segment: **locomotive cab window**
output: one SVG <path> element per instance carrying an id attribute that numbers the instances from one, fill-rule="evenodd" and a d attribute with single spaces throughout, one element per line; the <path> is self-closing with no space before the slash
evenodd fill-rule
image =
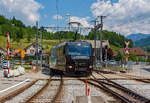
<path id="1" fill-rule="evenodd" d="M 90 45 L 86 45 L 79 43 L 76 43 L 68 45 L 66 49 L 66 53 L 69 55 L 82 55 L 91 56 L 91 46 Z"/>

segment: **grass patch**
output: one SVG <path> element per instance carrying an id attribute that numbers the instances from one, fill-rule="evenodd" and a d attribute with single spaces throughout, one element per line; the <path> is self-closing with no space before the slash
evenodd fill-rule
<path id="1" fill-rule="evenodd" d="M 10 38 L 10 48 L 17 49 L 21 49 L 21 44 L 24 44 L 22 45 L 24 49 L 26 47 L 35 41 L 35 40 L 33 37 L 29 43 L 26 38 L 20 39 L 20 41 L 19 42 L 13 41 L 14 40 Z M 59 40 L 49 40 L 43 39 L 43 45 L 44 51 L 49 52 L 53 46 L 54 46 L 60 43 Z M 0 36 L 0 40 L 1 44 L 0 42 L 0 47 L 5 48 L 6 50 L 7 44 L 7 38 L 4 36 Z M 40 38 L 39 37 L 38 42 L 40 46 L 41 42 Z M 68 41 L 66 39 L 62 39 L 61 42 Z"/>

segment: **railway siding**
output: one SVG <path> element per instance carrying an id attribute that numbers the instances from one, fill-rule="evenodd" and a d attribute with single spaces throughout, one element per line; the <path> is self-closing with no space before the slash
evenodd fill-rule
<path id="1" fill-rule="evenodd" d="M 135 81 L 135 80 L 111 80 L 105 77 L 102 73 L 97 73 L 102 76 L 105 80 L 101 81 L 100 82 L 107 85 L 107 86 L 111 86 L 119 89 L 125 93 L 126 93 L 132 96 L 133 97 L 135 97 L 133 98 L 142 102 L 146 102 L 150 101 L 150 99 L 148 99 L 146 95 L 142 94 L 137 91 L 138 92 L 133 91 L 136 89 L 130 88 L 130 87 L 132 85 L 129 84 L 126 84 L 127 86 L 125 86 L 122 84 L 121 83 L 122 81 L 126 82 L 124 81 L 128 81 L 126 83 L 129 81 L 130 81 L 131 84 L 134 83 L 133 84 L 135 83 L 136 86 L 139 82 Z M 93 76 L 95 79 L 97 78 Z M 131 85 L 130 86 L 129 86 L 128 85 Z M 116 82 L 117 81 L 119 82 Z M 129 88 L 131 89 L 128 89 Z"/>
<path id="2" fill-rule="evenodd" d="M 138 93 L 143 96 L 149 98 L 150 98 L 150 83 L 145 83 L 139 82 L 132 80 L 124 81 L 126 80 L 115 80 L 115 82 L 120 84 L 121 85 L 122 85 L 127 88 L 129 88 L 136 92 L 137 93 Z"/>

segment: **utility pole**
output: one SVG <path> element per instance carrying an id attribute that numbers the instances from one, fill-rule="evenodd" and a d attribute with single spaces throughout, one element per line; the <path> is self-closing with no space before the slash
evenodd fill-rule
<path id="1" fill-rule="evenodd" d="M 102 36 L 103 24 L 103 18 L 107 17 L 105 16 L 98 16 L 98 19 L 99 17 L 101 22 L 100 27 L 100 60 L 101 64 L 103 60 L 102 61 L 103 56 L 102 49 L 103 48 L 102 45 Z"/>
<path id="2" fill-rule="evenodd" d="M 98 20 L 93 20 L 94 24 L 94 45 L 95 43 L 94 48 L 95 46 L 94 52 L 95 50 L 94 57 L 95 55 L 94 61 L 95 59 L 95 65 L 97 61 L 97 50 L 96 45 L 97 39 L 97 35 L 96 30 L 97 32 L 97 25 L 96 27 L 97 21 Z"/>
<path id="3" fill-rule="evenodd" d="M 94 54 L 95 58 L 95 65 L 97 61 L 97 52 L 96 45 L 97 37 L 96 30 L 97 32 L 96 28 L 96 24 L 97 22 L 98 21 L 94 20 L 94 37 L 95 41 L 94 39 L 95 47 L 95 56 Z"/>
<path id="4" fill-rule="evenodd" d="M 41 54 L 41 59 L 40 57 L 41 61 L 41 68 L 42 70 L 43 58 L 43 45 L 42 47 L 43 43 L 43 33 L 44 27 L 41 27 L 41 52 L 40 50 Z"/>
<path id="5" fill-rule="evenodd" d="M 81 30 L 80 25 L 82 24 L 78 23 L 78 29 L 77 30 L 80 36 L 80 41 L 81 39 Z"/>
<path id="6" fill-rule="evenodd" d="M 35 39 L 36 51 L 36 69 L 38 69 L 38 20 L 36 23 L 36 32 Z"/>
<path id="7" fill-rule="evenodd" d="M 108 46 L 106 44 L 105 49 L 105 67 L 107 67 L 107 56 L 108 50 Z"/>
<path id="8" fill-rule="evenodd" d="M 70 32 L 70 18 L 71 16 L 68 12 L 66 15 L 68 18 L 68 26 Z"/>
<path id="9" fill-rule="evenodd" d="M 82 40 L 81 33 L 81 28 L 79 28 L 80 40 Z"/>

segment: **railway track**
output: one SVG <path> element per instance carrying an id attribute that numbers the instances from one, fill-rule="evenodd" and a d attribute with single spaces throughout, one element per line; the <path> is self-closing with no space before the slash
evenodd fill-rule
<path id="1" fill-rule="evenodd" d="M 40 102 L 47 103 L 55 103 L 59 102 L 59 103 L 63 102 L 63 101 L 60 96 L 62 92 L 63 85 L 63 81 L 62 76 L 60 78 L 62 79 L 56 80 L 49 80 L 47 84 L 40 90 L 35 94 L 33 96 L 29 97 L 27 101 L 24 103 L 35 103 L 39 102 L 42 103 Z"/>
<path id="2" fill-rule="evenodd" d="M 4 96 L 1 98 L 0 99 L 0 103 L 5 103 L 3 102 L 8 103 L 35 103 L 39 102 L 42 103 L 40 102 L 49 103 L 55 103 L 59 102 L 59 103 L 63 102 L 60 97 L 60 96 L 62 92 L 63 85 L 63 81 L 62 76 L 58 78 L 61 78 L 56 80 L 54 79 L 53 81 L 51 76 L 49 79 L 36 79 L 32 81 L 26 85 L 16 90 L 15 90 L 11 93 L 6 96 Z"/>
<path id="3" fill-rule="evenodd" d="M 95 87 L 96 87 L 102 90 L 108 94 L 109 95 L 113 96 L 117 101 L 117 103 L 132 103 L 132 101 L 131 101 L 127 98 L 123 96 L 111 89 L 104 85 L 105 84 L 100 83 L 100 86 L 98 81 L 97 80 L 95 84 L 95 80 L 88 80 L 87 83 L 94 86 Z M 82 79 L 81 81 L 83 81 Z M 79 78 L 79 80 L 80 80 L 80 79 Z M 94 81 L 94 82 L 93 83 L 93 81 Z"/>
<path id="4" fill-rule="evenodd" d="M 22 87 L 16 90 L 15 90 L 7 95 L 0 98 L 0 103 L 2 103 L 6 101 L 10 100 L 14 97 L 25 91 L 25 90 L 29 88 L 36 83 L 39 79 L 34 79 L 34 80 Z"/>
<path id="5" fill-rule="evenodd" d="M 118 76 L 124 77 L 126 78 L 119 78 L 121 79 L 117 78 L 112 78 L 109 80 L 122 80 L 120 79 L 124 80 L 122 79 L 126 80 L 124 79 L 130 80 L 134 80 L 145 83 L 150 83 L 150 78 L 145 78 L 138 76 L 125 74 L 121 73 L 121 74 L 116 73 L 112 71 L 108 71 L 98 70 L 93 70 L 98 73 L 110 74 L 114 74 Z"/>
<path id="6" fill-rule="evenodd" d="M 121 91 L 118 93 L 121 93 L 123 97 L 125 97 L 132 101 L 134 101 L 136 103 L 149 103 L 150 101 L 150 99 L 146 98 L 142 96 L 127 88 L 122 86 L 122 85 L 119 84 L 115 82 L 110 80 L 111 79 L 107 79 L 105 76 L 101 75 L 103 74 L 97 73 L 102 76 L 105 80 L 97 80 L 97 78 L 93 76 L 95 78 L 91 81 L 94 81 L 103 86 L 103 85 L 107 87 L 110 87 L 110 85 L 112 89 L 112 87 L 117 89 L 114 90 L 119 91 L 117 90 Z"/>
<path id="7" fill-rule="evenodd" d="M 117 75 L 128 78 L 130 79 L 130 78 L 134 80 L 146 83 L 150 83 L 150 78 L 145 78 L 138 76 L 131 75 L 125 74 L 115 74 Z"/>

